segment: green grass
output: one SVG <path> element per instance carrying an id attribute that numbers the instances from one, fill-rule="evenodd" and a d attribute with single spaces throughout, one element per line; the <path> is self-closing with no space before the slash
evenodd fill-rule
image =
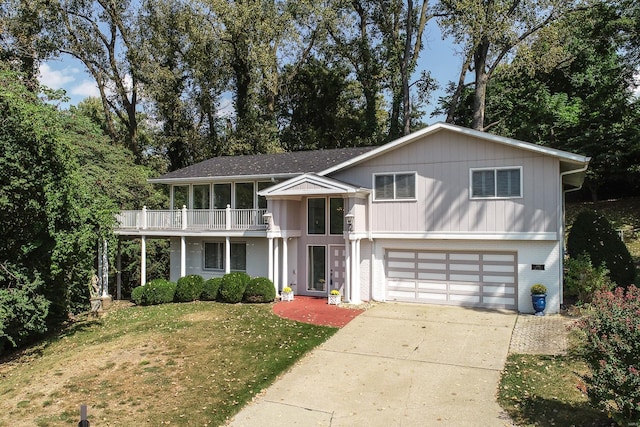
<path id="1" fill-rule="evenodd" d="M 499 387 L 498 402 L 519 426 L 606 426 L 611 424 L 604 414 L 590 407 L 581 377 L 588 369 L 581 360 L 572 356 L 557 356 L 512 354 L 507 359 Z"/>
<path id="2" fill-rule="evenodd" d="M 91 424 L 118 425 L 186 425 L 221 425 L 304 354 L 330 337 L 338 329 L 304 324 L 280 318 L 273 314 L 271 305 L 221 304 L 213 302 L 198 302 L 147 307 L 128 307 L 109 312 L 107 316 L 97 320 L 86 319 L 78 322 L 55 338 L 27 350 L 18 357 L 0 364 L 0 396 L 0 410 L 5 416 L 0 426 L 9 426 L 9 420 L 20 420 L 28 425 L 59 426 L 77 423 L 80 404 L 88 404 Z"/>

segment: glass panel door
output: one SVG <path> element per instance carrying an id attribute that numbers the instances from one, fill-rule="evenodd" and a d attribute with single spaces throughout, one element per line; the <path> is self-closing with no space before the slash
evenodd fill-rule
<path id="1" fill-rule="evenodd" d="M 309 246 L 308 251 L 308 277 L 307 290 L 314 292 L 326 292 L 327 287 L 326 280 L 326 246 Z"/>

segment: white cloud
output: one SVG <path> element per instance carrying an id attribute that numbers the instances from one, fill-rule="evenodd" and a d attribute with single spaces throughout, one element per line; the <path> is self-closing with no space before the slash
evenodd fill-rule
<path id="1" fill-rule="evenodd" d="M 59 89 L 64 88 L 69 83 L 75 80 L 74 74 L 78 72 L 78 70 L 74 68 L 66 68 L 58 70 L 54 70 L 48 63 L 42 63 L 39 68 L 39 79 L 41 84 L 53 89 Z"/>
<path id="2" fill-rule="evenodd" d="M 90 80 L 84 80 L 79 84 L 70 86 L 69 90 L 69 94 L 72 95 L 84 98 L 89 97 L 99 97 L 100 93 L 97 86 L 95 82 Z"/>

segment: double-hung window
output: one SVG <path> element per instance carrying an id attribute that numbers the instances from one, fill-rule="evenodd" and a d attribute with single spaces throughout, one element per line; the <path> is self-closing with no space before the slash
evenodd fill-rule
<path id="1" fill-rule="evenodd" d="M 416 173 L 394 173 L 390 174 L 374 174 L 374 200 L 415 200 L 416 196 Z"/>
<path id="2" fill-rule="evenodd" d="M 204 242 L 204 269 L 207 269 L 224 271 L 225 267 L 225 242 Z M 233 271 L 246 271 L 246 244 L 242 242 L 232 242 L 230 245 L 230 269 Z"/>
<path id="3" fill-rule="evenodd" d="M 506 167 L 504 168 L 478 169 L 471 169 L 470 174 L 470 187 L 471 198 L 517 198 L 522 197 L 522 167 Z"/>

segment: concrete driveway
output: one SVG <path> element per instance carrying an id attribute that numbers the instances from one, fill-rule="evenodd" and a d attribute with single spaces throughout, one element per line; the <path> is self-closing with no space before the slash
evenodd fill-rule
<path id="1" fill-rule="evenodd" d="M 245 408 L 230 422 L 230 426 L 507 426 L 513 425 L 495 401 L 500 372 L 504 365 L 517 315 L 513 313 L 427 305 L 381 303 L 357 317 L 326 342 L 308 355 Z"/>

